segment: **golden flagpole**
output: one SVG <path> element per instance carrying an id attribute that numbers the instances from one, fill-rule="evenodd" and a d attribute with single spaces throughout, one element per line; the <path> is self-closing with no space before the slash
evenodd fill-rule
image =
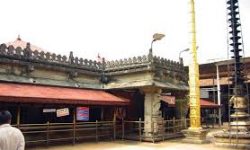
<path id="1" fill-rule="evenodd" d="M 201 128 L 201 124 L 200 109 L 200 92 L 199 73 L 199 66 L 197 61 L 197 57 L 196 32 L 196 26 L 195 11 L 195 7 L 194 0 L 190 0 L 191 10 L 191 40 L 191 56 L 192 54 L 191 62 L 189 66 L 189 85 L 190 107 L 190 125 L 189 129 L 196 129 Z"/>
<path id="2" fill-rule="evenodd" d="M 205 143 L 207 142 L 206 138 L 207 130 L 203 129 L 202 130 L 201 124 L 200 103 L 200 93 L 199 72 L 199 66 L 197 60 L 196 30 L 195 8 L 195 5 L 194 0 L 190 0 L 190 5 L 191 11 L 190 16 L 191 14 L 191 42 L 190 46 L 191 54 L 192 58 L 189 67 L 189 97 L 190 117 L 190 127 L 186 130 L 182 131 L 186 138 L 182 140 L 189 143 L 194 143 L 198 144 Z"/>

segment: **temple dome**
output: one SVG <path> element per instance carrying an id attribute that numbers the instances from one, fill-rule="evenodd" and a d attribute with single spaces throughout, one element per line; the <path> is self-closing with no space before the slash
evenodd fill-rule
<path id="1" fill-rule="evenodd" d="M 7 45 L 5 46 L 10 46 L 11 44 L 14 48 L 21 47 L 23 49 L 25 49 L 27 45 L 28 42 L 29 44 L 29 42 L 23 41 L 20 37 L 20 36 L 19 34 L 17 38 L 15 41 L 4 43 Z M 45 51 L 45 50 L 41 48 L 31 44 L 30 42 L 30 48 L 32 51 L 38 50 L 36 51 Z"/>

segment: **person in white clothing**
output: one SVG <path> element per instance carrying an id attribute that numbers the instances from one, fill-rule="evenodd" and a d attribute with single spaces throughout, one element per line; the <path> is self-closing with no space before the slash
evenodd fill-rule
<path id="1" fill-rule="evenodd" d="M 0 111 L 0 150 L 24 150 L 25 148 L 25 142 L 24 137 L 21 131 L 18 129 L 10 125 L 12 116 L 11 117 L 11 113 L 9 111 L 3 110 L 5 111 Z"/>

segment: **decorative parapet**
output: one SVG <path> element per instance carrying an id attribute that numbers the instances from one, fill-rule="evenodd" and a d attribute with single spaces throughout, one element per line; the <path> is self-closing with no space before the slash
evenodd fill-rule
<path id="1" fill-rule="evenodd" d="M 147 55 L 125 59 L 110 61 L 105 62 L 105 72 L 113 74 L 122 73 L 136 72 L 146 70 L 151 70 L 157 74 L 160 70 L 166 73 L 171 78 L 175 78 L 182 81 L 187 81 L 187 74 L 184 69 L 184 67 L 182 63 L 177 62 L 167 59 L 154 56 L 150 55 Z"/>
<path id="2" fill-rule="evenodd" d="M 110 71 L 123 70 L 136 68 L 141 67 L 147 65 L 148 67 L 148 65 L 152 67 L 159 67 L 172 71 L 182 72 L 184 69 L 184 68 L 183 64 L 168 59 L 157 57 L 156 56 L 152 57 L 144 55 L 144 56 L 135 57 L 126 59 L 122 59 L 113 61 L 109 61 L 105 62 L 105 69 L 106 71 Z"/>
<path id="3" fill-rule="evenodd" d="M 149 71 L 155 72 L 155 76 L 160 78 L 166 76 L 172 79 L 176 79 L 182 81 L 187 81 L 186 73 L 185 73 L 183 64 L 178 62 L 154 56 L 152 54 L 136 57 L 131 58 L 112 61 L 106 61 L 98 62 L 86 59 L 74 57 L 71 51 L 69 57 L 47 52 L 35 50 L 34 51 L 30 49 L 30 45 L 28 42 L 26 48 L 23 49 L 20 47 L 15 48 L 11 45 L 7 47 L 4 43 L 0 45 L 0 57 L 14 60 L 18 60 L 28 62 L 46 64 L 46 65 L 50 64 L 55 65 L 62 67 L 67 67 L 86 70 L 91 72 L 100 73 L 100 76 L 109 76 L 117 74 L 132 73 L 132 72 Z M 69 72 L 71 77 L 73 78 L 77 75 L 77 71 L 73 71 Z M 32 63 L 31 66 L 32 69 Z"/>
<path id="4" fill-rule="evenodd" d="M 184 71 L 184 67 L 183 64 L 180 63 L 175 61 L 159 57 L 154 56 L 153 58 L 153 62 L 156 67 L 158 67 L 172 71 L 179 72 L 180 72 Z"/>
<path id="5" fill-rule="evenodd" d="M 105 71 L 112 71 L 112 72 L 121 70 L 125 70 L 129 69 L 138 68 L 146 65 L 146 66 L 150 64 L 151 61 L 149 57 L 145 55 L 143 56 L 135 57 L 126 59 L 122 59 L 113 61 L 109 61 L 105 62 Z"/>
<path id="6" fill-rule="evenodd" d="M 156 70 L 156 72 L 160 70 L 161 70 L 167 74 L 170 78 L 174 78 L 180 81 L 182 81 L 186 82 L 187 80 L 187 73 L 184 69 L 184 67 L 183 63 L 178 62 L 171 60 L 159 57 L 154 56 L 153 59 L 153 64 Z M 161 76 L 160 74 L 159 76 Z"/>
<path id="7" fill-rule="evenodd" d="M 99 62 L 94 61 L 86 59 L 75 57 L 74 57 L 72 52 L 71 51 L 70 57 L 54 54 L 56 53 L 52 53 L 41 51 L 34 50 L 36 51 L 34 51 L 30 49 L 30 44 L 28 43 L 25 49 L 23 49 L 20 47 L 15 48 L 11 45 L 7 47 L 5 44 L 1 44 L 0 47 L 0 56 L 12 59 L 29 61 L 31 62 L 50 63 L 54 64 L 70 66 L 79 68 L 86 69 L 91 71 L 100 70 L 102 66 L 103 65 Z"/>

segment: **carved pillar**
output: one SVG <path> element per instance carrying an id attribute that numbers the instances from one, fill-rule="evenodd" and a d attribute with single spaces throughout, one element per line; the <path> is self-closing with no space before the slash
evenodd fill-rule
<path id="1" fill-rule="evenodd" d="M 188 130 L 183 130 L 183 134 L 187 137 L 183 140 L 190 143 L 202 143 L 207 142 L 206 140 L 206 136 L 207 130 L 203 130 L 201 127 L 201 123 L 200 118 L 201 120 L 200 107 L 200 93 L 199 72 L 199 66 L 197 60 L 197 54 L 196 37 L 196 33 L 195 12 L 195 4 L 194 0 L 190 0 L 191 16 L 191 37 L 192 41 L 191 42 L 191 46 L 190 50 L 191 50 L 192 61 L 189 66 L 189 89 L 190 117 L 190 126 Z"/>
<path id="2" fill-rule="evenodd" d="M 200 94 L 199 75 L 199 66 L 197 60 L 197 55 L 196 36 L 196 31 L 195 8 L 195 4 L 194 0 L 190 0 L 191 8 L 191 26 L 192 24 L 191 35 L 192 41 L 191 46 L 191 50 L 192 60 L 189 66 L 189 77 L 190 103 L 190 129 L 195 129 L 193 130 L 199 129 L 201 128 L 200 115 Z"/>
<path id="3" fill-rule="evenodd" d="M 162 118 L 162 115 L 160 109 L 160 99 L 161 89 L 153 87 L 149 87 L 151 88 L 144 88 L 143 90 L 145 94 L 144 105 L 144 122 L 145 120 L 144 129 L 145 138 L 152 137 L 153 133 L 155 135 L 160 131 L 160 127 L 159 122 L 161 122 Z"/>

